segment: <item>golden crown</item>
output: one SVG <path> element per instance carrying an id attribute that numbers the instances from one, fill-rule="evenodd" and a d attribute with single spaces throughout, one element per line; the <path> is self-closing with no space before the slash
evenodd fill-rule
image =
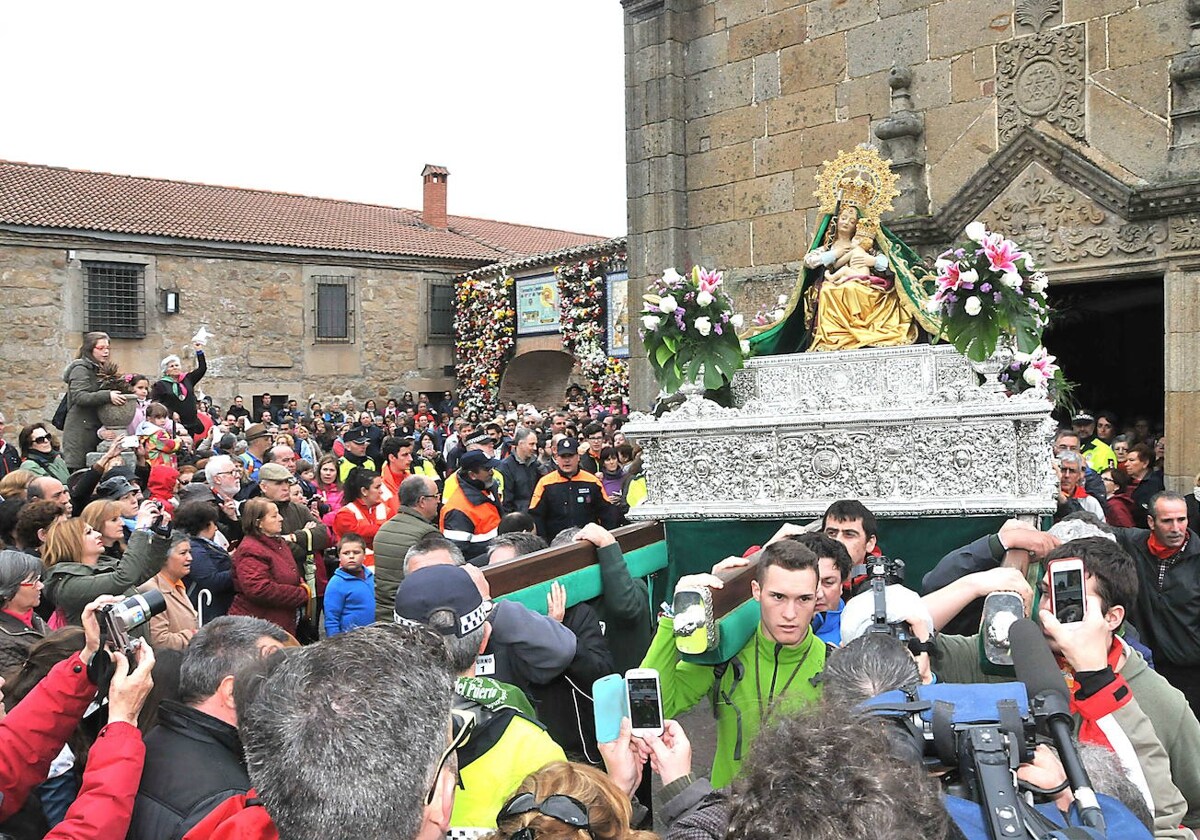
<path id="1" fill-rule="evenodd" d="M 818 177 L 818 189 L 813 193 L 820 201 L 820 212 L 825 213 L 834 213 L 840 205 L 851 205 L 860 209 L 862 215 L 876 220 L 884 213 L 892 209 L 892 200 L 900 194 L 896 186 L 898 178 L 890 169 L 890 160 L 883 159 L 876 149 L 867 144 L 862 144 L 853 150 L 840 152 L 833 162 L 825 161 Z"/>

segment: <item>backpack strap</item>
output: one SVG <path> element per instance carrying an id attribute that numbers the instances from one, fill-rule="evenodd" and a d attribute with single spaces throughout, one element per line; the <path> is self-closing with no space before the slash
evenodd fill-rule
<path id="1" fill-rule="evenodd" d="M 712 704 L 715 718 L 718 711 L 718 702 L 722 701 L 732 709 L 735 715 L 736 729 L 736 738 L 733 757 L 736 762 L 742 759 L 743 737 L 742 712 L 732 698 L 738 684 L 745 677 L 745 666 L 740 657 L 736 656 L 732 659 L 713 666 L 714 682 L 712 696 Z M 725 673 L 732 665 L 732 677 L 728 689 L 722 689 L 722 684 Z"/>

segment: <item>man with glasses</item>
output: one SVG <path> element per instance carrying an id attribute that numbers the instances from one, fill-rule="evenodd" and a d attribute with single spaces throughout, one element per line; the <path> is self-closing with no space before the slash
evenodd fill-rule
<path id="1" fill-rule="evenodd" d="M 436 483 L 425 475 L 411 475 L 400 483 L 398 493 L 400 507 L 395 515 L 381 526 L 374 539 L 376 621 L 391 621 L 394 605 L 395 593 L 404 577 L 403 564 L 405 555 L 411 547 L 424 537 L 439 532 L 433 523 L 438 519 L 440 496 Z"/>
<path id="2" fill-rule="evenodd" d="M 527 698 L 518 688 L 491 678 L 476 676 L 476 658 L 486 649 L 492 629 L 487 617 L 490 607 L 466 570 L 459 566 L 437 565 L 414 570 L 401 584 L 395 597 L 395 620 L 399 623 L 426 627 L 441 635 L 453 670 L 459 675 L 455 685 L 454 709 L 469 719 L 471 730 L 457 751 L 461 788 L 456 794 L 450 826 L 461 832 L 495 829 L 497 813 L 527 775 L 552 762 L 567 760 L 563 751 L 538 723 Z"/>
<path id="3" fill-rule="evenodd" d="M 1072 451 L 1065 451 L 1056 458 L 1060 486 L 1057 501 L 1058 508 L 1054 521 L 1059 521 L 1069 514 L 1082 510 L 1094 514 L 1101 522 L 1105 521 L 1104 511 L 1099 502 L 1085 491 L 1083 484 L 1085 461 L 1080 453 Z"/>
<path id="4" fill-rule="evenodd" d="M 208 500 L 217 507 L 218 515 L 218 530 L 226 542 L 225 547 L 240 540 L 242 536 L 240 521 L 240 503 L 237 499 L 241 489 L 242 468 L 230 455 L 216 455 L 209 458 L 205 466 L 205 476 L 211 496 Z"/>
<path id="5" fill-rule="evenodd" d="M 16 448 L 7 442 L 4 438 L 6 419 L 3 413 L 0 411 L 0 478 L 18 468 L 21 460 L 20 455 Z"/>
<path id="6" fill-rule="evenodd" d="M 600 454 L 606 442 L 606 437 L 604 429 L 600 423 L 592 422 L 583 429 L 583 442 L 581 446 L 580 463 L 580 469 L 598 477 L 601 473 Z"/>

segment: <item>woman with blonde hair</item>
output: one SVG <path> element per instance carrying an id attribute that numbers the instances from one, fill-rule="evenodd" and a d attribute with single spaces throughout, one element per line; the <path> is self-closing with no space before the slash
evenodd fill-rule
<path id="1" fill-rule="evenodd" d="M 55 604 L 63 622 L 78 625 L 85 606 L 101 595 L 133 595 L 138 586 L 150 579 L 161 569 L 167 555 L 167 539 L 151 532 L 150 527 L 160 515 L 160 509 L 152 502 L 147 501 L 139 508 L 134 532 L 130 538 L 127 550 L 120 560 L 104 556 L 101 534 L 80 518 L 57 520 L 49 526 L 40 554 L 47 570 L 44 577 L 46 597 Z"/>
<path id="2" fill-rule="evenodd" d="M 122 516 L 124 505 L 119 501 L 101 499 L 90 502 L 84 509 L 81 517 L 91 528 L 100 533 L 104 554 L 117 560 L 123 555 L 126 547 L 124 524 Z"/>
<path id="3" fill-rule="evenodd" d="M 497 816 L 497 831 L 486 836 L 485 840 L 535 840 L 658 840 L 653 832 L 636 830 L 632 826 L 633 807 L 629 798 L 607 774 L 587 765 L 568 762 L 554 762 L 527 776 Z"/>
<path id="4" fill-rule="evenodd" d="M 0 478 L 0 499 L 7 500 L 27 500 L 27 485 L 36 477 L 33 472 L 23 469 L 15 469 Z"/>

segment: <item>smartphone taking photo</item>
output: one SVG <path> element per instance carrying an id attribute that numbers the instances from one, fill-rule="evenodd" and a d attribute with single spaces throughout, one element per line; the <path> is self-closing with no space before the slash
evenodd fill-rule
<path id="1" fill-rule="evenodd" d="M 1063 558 L 1049 562 L 1051 610 L 1062 625 L 1080 624 L 1084 619 L 1087 611 L 1085 584 L 1086 570 L 1082 558 Z"/>
<path id="2" fill-rule="evenodd" d="M 663 719 L 659 675 L 656 669 L 629 669 L 625 675 L 625 680 L 633 737 L 642 737 L 649 735 L 660 736 L 663 732 Z"/>

